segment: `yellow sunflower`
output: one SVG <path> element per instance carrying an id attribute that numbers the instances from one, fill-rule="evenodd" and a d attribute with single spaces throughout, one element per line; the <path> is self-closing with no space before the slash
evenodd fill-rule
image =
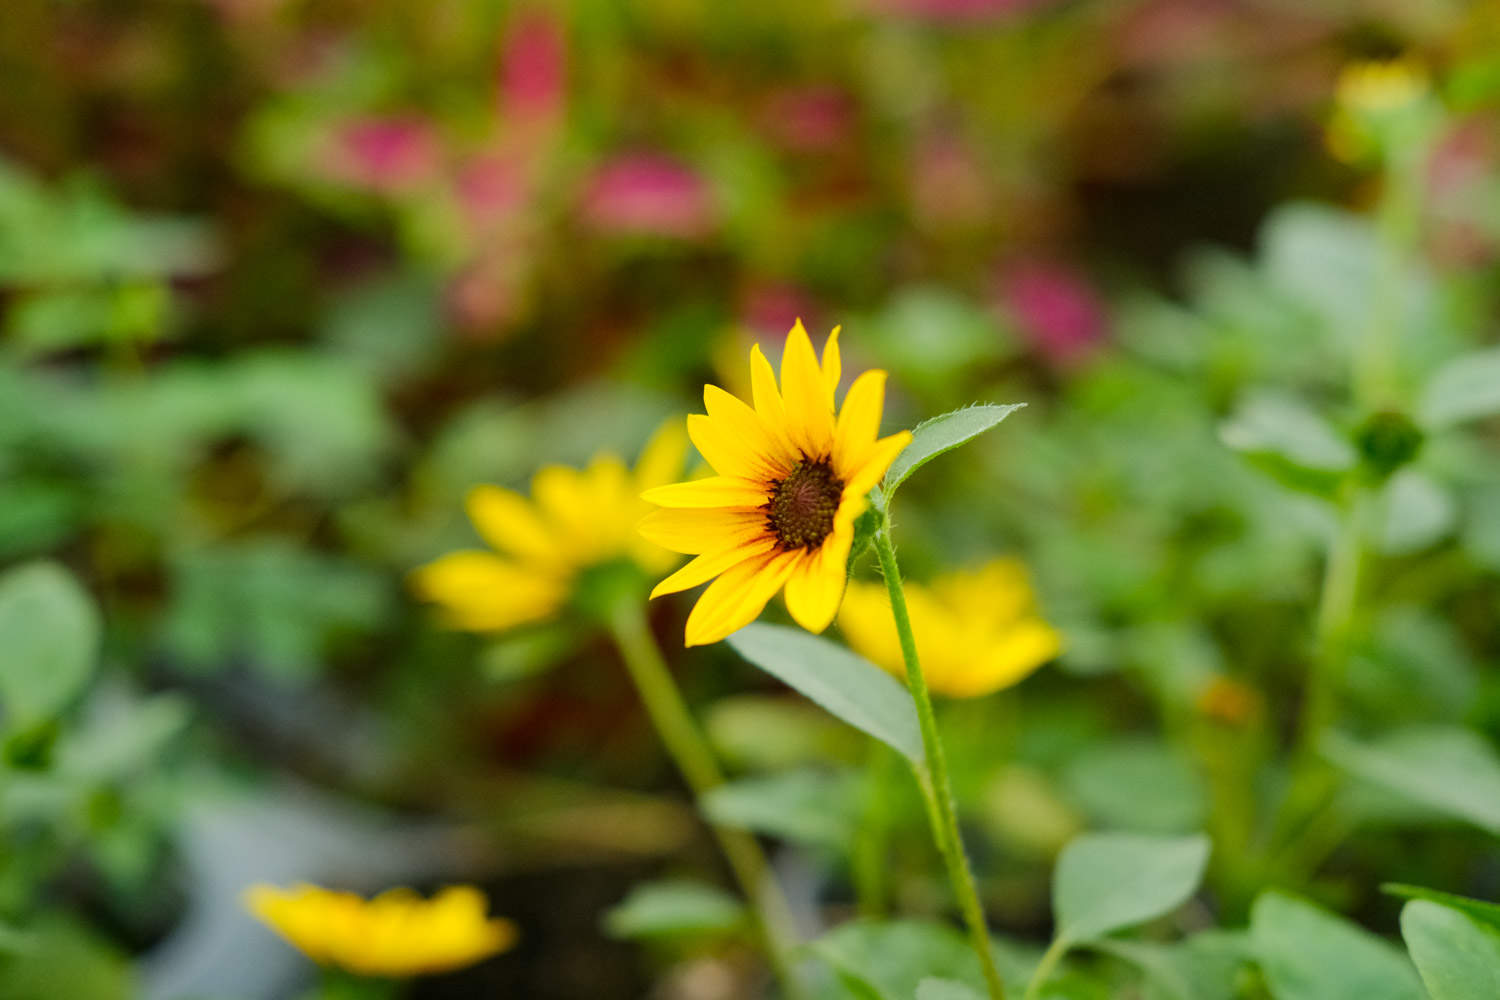
<path id="1" fill-rule="evenodd" d="M 800 320 L 786 337 L 779 382 L 758 346 L 751 348 L 752 406 L 714 385 L 704 387 L 706 414 L 687 417 L 687 433 L 717 476 L 647 490 L 643 498 L 661 507 L 640 522 L 640 533 L 660 546 L 697 557 L 658 584 L 651 596 L 681 591 L 713 580 L 688 616 L 685 639 L 688 646 L 717 642 L 755 619 L 772 596 L 785 587 L 786 604 L 793 618 L 808 631 L 821 632 L 834 619 L 844 590 L 854 520 L 867 507 L 867 496 L 912 437 L 907 431 L 879 439 L 886 372 L 871 369 L 855 379 L 837 412 L 834 397 L 842 373 L 836 328 L 828 338 L 820 365 Z"/>
<path id="2" fill-rule="evenodd" d="M 1015 560 L 1001 559 L 972 571 L 951 573 L 938 578 L 929 586 L 905 582 L 905 595 L 925 679 L 932 692 L 956 698 L 980 697 L 1018 682 L 1061 650 L 1061 635 L 1036 613 L 1034 594 L 1024 568 Z M 851 648 L 903 681 L 907 674 L 885 584 L 854 582 L 849 586 L 839 618 L 840 627 Z"/>
<path id="3" fill-rule="evenodd" d="M 688 440 L 675 420 L 659 429 L 646 445 L 633 473 L 615 454 L 600 453 L 582 470 L 560 465 L 544 466 L 532 479 L 531 498 L 495 485 L 476 485 L 466 497 L 466 510 L 479 535 L 497 551 L 464 550 L 447 554 L 413 572 L 410 583 L 419 596 L 441 606 L 450 625 L 472 631 L 500 631 L 553 618 L 567 601 L 581 571 L 618 560 L 631 559 L 651 576 L 670 568 L 680 557 L 642 538 L 634 527 L 651 507 L 640 498 L 643 491 L 676 480 L 682 470 Z"/>
<path id="4" fill-rule="evenodd" d="M 261 885 L 248 890 L 244 899 L 251 912 L 312 960 L 363 976 L 403 978 L 464 968 L 510 947 L 516 939 L 516 929 L 510 921 L 488 918 L 485 896 L 472 886 L 448 887 L 427 900 L 407 889 L 393 889 L 368 900 L 357 895 L 303 884 L 287 890 Z"/>

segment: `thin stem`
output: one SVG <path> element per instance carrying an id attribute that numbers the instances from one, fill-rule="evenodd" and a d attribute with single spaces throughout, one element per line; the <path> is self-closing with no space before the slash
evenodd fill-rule
<path id="1" fill-rule="evenodd" d="M 920 664 L 894 548 L 887 519 L 875 536 L 874 544 L 889 594 L 893 616 L 900 640 L 907 673 L 908 685 L 916 707 L 923 742 L 926 773 L 921 775 L 924 791 L 928 799 L 935 839 L 942 854 L 969 933 L 971 943 L 979 958 L 992 1000 L 1004 1000 L 1004 986 L 994 963 L 986 921 L 959 830 L 945 755 L 937 728 L 931 699 Z"/>
<path id="2" fill-rule="evenodd" d="M 1053 940 L 1039 961 L 1027 986 L 1022 1000 L 1036 1000 L 1041 995 L 1041 991 L 1057 965 L 1068 949 L 1069 945 L 1065 939 L 1058 937 Z"/>
<path id="3" fill-rule="evenodd" d="M 711 749 L 694 721 L 647 624 L 641 605 L 624 599 L 615 605 L 609 623 L 611 633 L 654 726 L 697 799 L 725 782 Z M 788 956 L 794 926 L 790 907 L 771 874 L 770 866 L 757 840 L 746 832 L 709 824 L 755 915 L 767 956 L 788 998 L 800 998 L 805 995 Z"/>

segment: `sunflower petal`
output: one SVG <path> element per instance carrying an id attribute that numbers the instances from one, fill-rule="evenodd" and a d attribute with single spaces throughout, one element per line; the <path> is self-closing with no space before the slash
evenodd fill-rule
<path id="1" fill-rule="evenodd" d="M 752 345 L 751 357 L 752 397 L 755 409 L 767 431 L 786 455 L 795 455 L 797 450 L 788 435 L 786 409 L 776 381 L 776 375 L 760 346 Z"/>
<path id="2" fill-rule="evenodd" d="M 680 478 L 685 458 L 688 441 L 684 422 L 679 418 L 672 418 L 661 425 L 644 446 L 635 468 L 635 479 L 637 492 L 670 483 Z"/>
<path id="3" fill-rule="evenodd" d="M 766 535 L 765 514 L 759 511 L 738 511 L 713 508 L 664 509 L 651 512 L 638 523 L 637 530 L 646 539 L 671 551 L 686 554 L 713 552 L 749 543 L 758 537 Z"/>
<path id="4" fill-rule="evenodd" d="M 716 386 L 706 385 L 704 391 L 704 402 L 709 417 L 721 428 L 726 430 L 757 456 L 759 467 L 772 478 L 781 478 L 795 465 L 799 456 L 795 455 L 783 435 L 773 432 L 757 411 L 737 397 Z"/>
<path id="5" fill-rule="evenodd" d="M 706 553 L 699 555 L 675 572 L 658 583 L 651 593 L 651 598 L 686 590 L 704 583 L 748 559 L 761 557 L 774 547 L 774 540 L 763 537 L 745 545 L 738 545 L 722 551 Z"/>
<path id="6" fill-rule="evenodd" d="M 717 642 L 756 619 L 770 599 L 784 584 L 794 565 L 795 553 L 773 552 L 768 555 L 747 560 L 722 573 L 704 592 L 690 614 L 686 624 L 685 645 L 692 646 Z"/>
<path id="7" fill-rule="evenodd" d="M 870 370 L 863 373 L 856 379 L 846 396 L 836 424 L 833 457 L 834 468 L 842 473 L 851 474 L 859 469 L 868 457 L 875 444 L 882 415 L 886 373 L 880 370 Z"/>
<path id="8" fill-rule="evenodd" d="M 536 507 L 527 499 L 515 491 L 486 484 L 473 487 L 464 500 L 469 518 L 482 538 L 494 548 L 524 559 L 546 562 L 554 561 L 559 553 L 553 534 L 538 514 Z"/>
<path id="9" fill-rule="evenodd" d="M 561 578 L 521 566 L 486 552 L 458 551 L 446 555 L 413 571 L 410 581 L 418 596 L 442 606 L 450 623 L 459 628 L 474 631 L 497 631 L 550 617 L 559 609 L 566 594 L 566 585 Z"/>
<path id="10" fill-rule="evenodd" d="M 856 496 L 862 497 L 872 489 L 883 477 L 891 464 L 910 442 L 912 436 L 909 431 L 903 431 L 877 441 L 863 464 L 851 475 L 847 478 L 844 493 L 845 498 Z"/>
<path id="11" fill-rule="evenodd" d="M 828 404 L 831 410 L 835 405 L 835 396 L 842 375 L 841 356 L 838 339 L 842 326 L 835 326 L 826 341 L 822 357 L 822 373 L 827 392 Z"/>
<path id="12" fill-rule="evenodd" d="M 781 386 L 783 401 L 786 408 L 788 436 L 793 444 L 809 457 L 823 457 L 831 452 L 833 433 L 833 410 L 823 379 L 823 374 L 804 328 L 799 319 L 787 336 L 781 363 Z"/>
<path id="13" fill-rule="evenodd" d="M 765 489 L 759 485 L 744 479 L 724 476 L 715 476 L 702 479 L 656 487 L 642 493 L 642 498 L 659 506 L 673 508 L 733 508 L 746 511 L 755 509 L 767 501 Z"/>
<path id="14" fill-rule="evenodd" d="M 799 562 L 786 582 L 785 601 L 792 618 L 802 627 L 812 633 L 821 633 L 833 620 L 843 595 L 846 579 L 847 544 L 842 559 L 831 548 L 825 548 Z"/>

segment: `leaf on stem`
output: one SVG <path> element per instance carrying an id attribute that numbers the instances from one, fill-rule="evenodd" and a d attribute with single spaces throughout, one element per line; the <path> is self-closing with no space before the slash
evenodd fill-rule
<path id="1" fill-rule="evenodd" d="M 1013 412 L 1026 404 L 980 404 L 952 411 L 923 422 L 914 429 L 912 440 L 891 465 L 884 480 L 884 489 L 887 501 L 912 473 L 932 459 L 965 443 L 996 426 Z"/>

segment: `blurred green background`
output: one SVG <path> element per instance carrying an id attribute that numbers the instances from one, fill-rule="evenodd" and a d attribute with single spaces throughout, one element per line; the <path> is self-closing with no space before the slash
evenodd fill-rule
<path id="1" fill-rule="evenodd" d="M 698 409 L 705 380 L 740 389 L 751 342 L 775 355 L 795 316 L 821 335 L 841 322 L 847 369 L 889 369 L 888 430 L 978 399 L 1030 404 L 991 436 L 925 471 L 905 492 L 896 527 L 913 578 L 1009 553 L 1026 561 L 1067 652 L 1019 689 L 943 707 L 972 849 L 998 929 L 1021 942 L 1045 942 L 1049 859 L 1081 828 L 1211 832 L 1210 900 L 1220 923 L 1240 925 L 1256 889 L 1277 882 L 1389 933 L 1398 906 L 1377 891 L 1383 879 L 1500 896 L 1500 677 L 1500 370 L 1495 321 L 1500 285 L 1500 8 L 1455 0 L 807 0 L 506 3 L 499 0 L 6 0 L 0 32 L 0 997 L 270 998 L 297 995 L 307 966 L 238 910 L 244 884 L 305 879 L 359 889 L 477 880 L 524 932 L 517 951 L 414 988 L 413 996 L 738 998 L 755 964 L 733 941 L 619 941 L 599 918 L 643 876 L 722 874 L 606 640 L 568 625 L 489 640 L 448 632 L 404 588 L 412 567 L 475 541 L 461 499 L 479 481 L 522 487 L 539 464 L 636 451 L 664 417 Z M 867 753 L 855 736 L 721 649 L 677 650 L 686 600 L 653 606 L 680 679 L 734 773 L 784 775 L 788 830 L 767 831 L 811 928 L 851 912 L 849 850 Z M 1350 482 L 1367 494 L 1364 571 L 1339 694 L 1336 803 L 1281 856 L 1262 849 L 1303 697 L 1325 564 Z M 901 913 L 938 913 L 946 903 L 915 796 L 891 775 L 902 809 L 892 842 L 891 891 Z M 1344 66 L 1407 56 L 1407 89 L 1339 88 Z M 1359 382 L 1372 329 L 1391 340 L 1379 394 Z"/>

